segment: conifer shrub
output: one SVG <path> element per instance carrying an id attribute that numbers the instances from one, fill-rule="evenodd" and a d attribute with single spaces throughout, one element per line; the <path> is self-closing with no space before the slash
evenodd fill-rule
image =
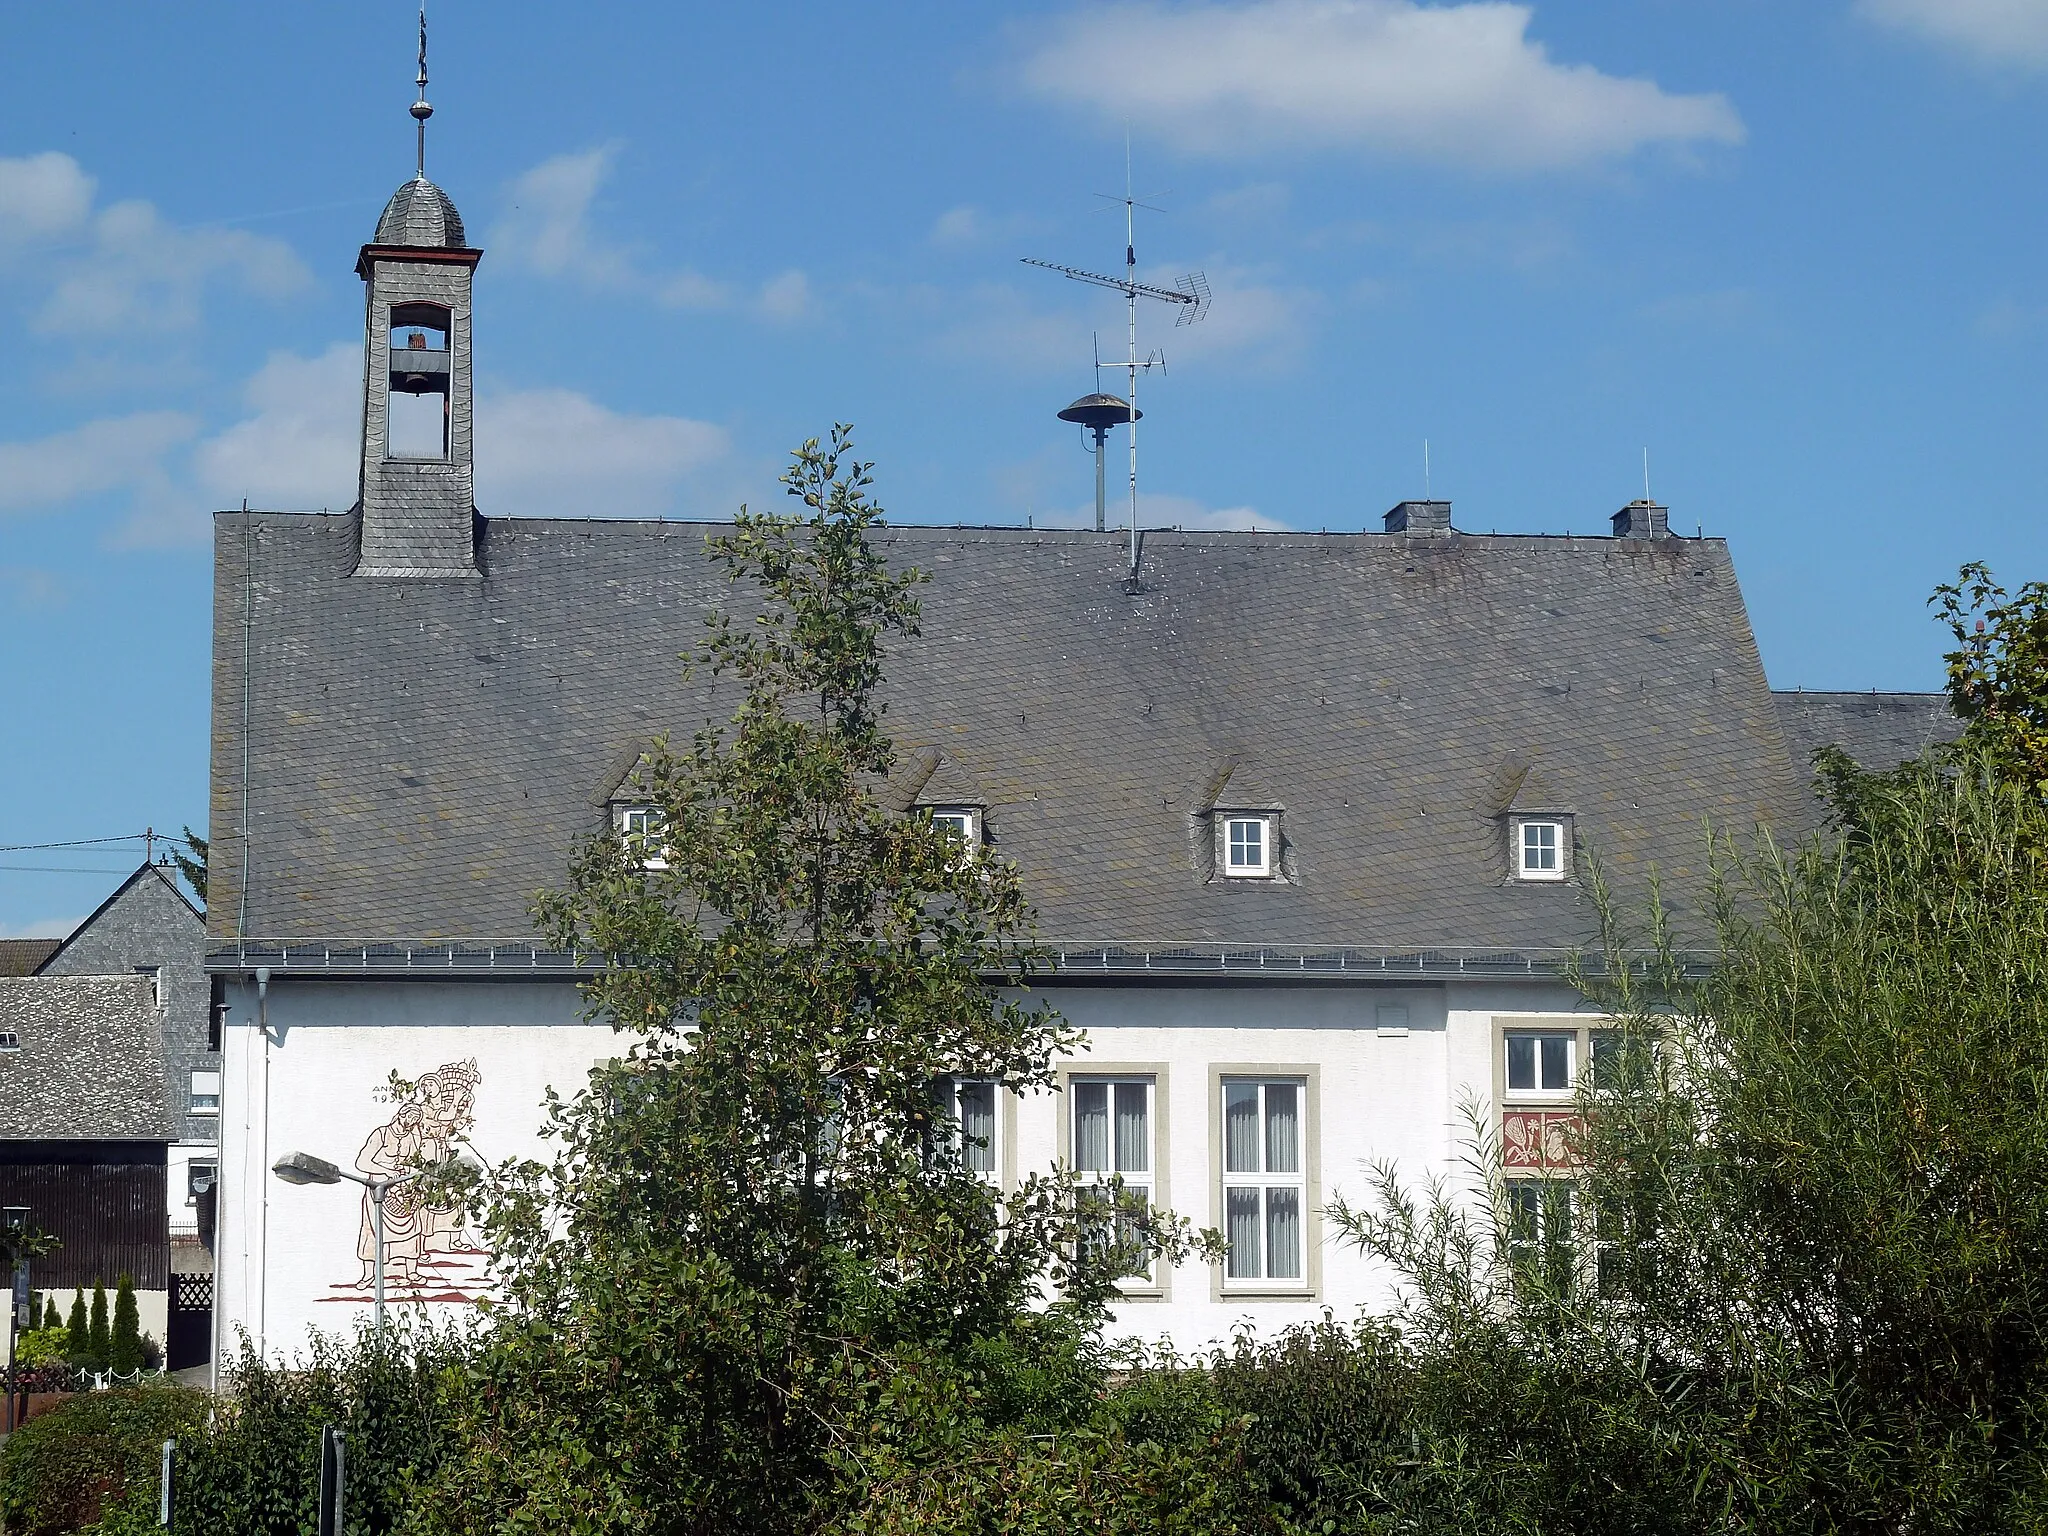
<path id="1" fill-rule="evenodd" d="M 107 1370 L 111 1351 L 111 1333 L 107 1295 L 103 1282 L 96 1280 L 93 1289 L 86 1355 L 89 1369 L 97 1372 Z"/>
<path id="2" fill-rule="evenodd" d="M 87 1302 L 84 1290 L 80 1288 L 74 1292 L 66 1329 L 67 1334 L 66 1357 L 74 1364 L 82 1368 L 89 1362 L 91 1352 Z"/>
<path id="3" fill-rule="evenodd" d="M 118 1283 L 107 1359 L 109 1370 L 122 1375 L 129 1375 L 141 1369 L 146 1361 L 139 1325 L 139 1313 L 132 1277 L 124 1274 Z"/>

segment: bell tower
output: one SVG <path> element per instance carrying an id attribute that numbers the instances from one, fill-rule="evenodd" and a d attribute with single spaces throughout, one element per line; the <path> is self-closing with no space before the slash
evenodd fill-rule
<path id="1" fill-rule="evenodd" d="M 424 175 L 425 130 L 433 110 L 426 100 L 426 28 L 421 13 L 418 98 L 411 109 L 419 133 L 417 174 L 393 194 L 355 268 L 366 285 L 365 365 L 359 491 L 360 541 L 357 576 L 425 578 L 478 577 L 473 496 L 473 403 L 470 343 L 472 278 L 482 252 L 467 245 L 462 219 L 448 196 Z"/>

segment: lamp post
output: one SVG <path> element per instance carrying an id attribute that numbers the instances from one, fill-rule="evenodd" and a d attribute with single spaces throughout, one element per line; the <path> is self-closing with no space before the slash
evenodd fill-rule
<path id="1" fill-rule="evenodd" d="M 7 1248 L 12 1257 L 9 1313 L 6 1428 L 10 1431 L 18 1427 L 17 1354 L 21 1333 L 31 1325 L 27 1317 L 29 1305 L 27 1240 L 31 1210 L 24 1206 L 8 1206 L 0 1209 L 0 1226 L 4 1226 Z"/>
<path id="2" fill-rule="evenodd" d="M 384 1201 L 391 1188 L 417 1180 L 424 1173 L 441 1171 L 457 1166 L 473 1169 L 477 1165 L 457 1153 L 432 1169 L 397 1175 L 361 1175 L 343 1169 L 333 1163 L 300 1150 L 281 1156 L 271 1171 L 284 1182 L 296 1185 L 333 1185 L 345 1180 L 359 1184 L 369 1192 L 372 1211 L 374 1259 L 374 1329 L 380 1351 L 385 1341 L 385 1234 Z"/>

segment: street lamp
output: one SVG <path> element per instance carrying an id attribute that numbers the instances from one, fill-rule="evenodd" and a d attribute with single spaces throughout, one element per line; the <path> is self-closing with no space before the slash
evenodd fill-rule
<path id="1" fill-rule="evenodd" d="M 459 1168 L 476 1171 L 481 1166 L 458 1152 L 432 1168 L 399 1175 L 360 1175 L 343 1169 L 334 1163 L 302 1151 L 286 1153 L 274 1163 L 272 1172 L 283 1181 L 295 1185 L 333 1185 L 345 1180 L 361 1185 L 369 1191 L 372 1210 L 374 1258 L 374 1328 L 380 1351 L 385 1341 L 385 1236 L 384 1199 L 391 1188 L 417 1180 L 426 1173 L 439 1173 Z"/>

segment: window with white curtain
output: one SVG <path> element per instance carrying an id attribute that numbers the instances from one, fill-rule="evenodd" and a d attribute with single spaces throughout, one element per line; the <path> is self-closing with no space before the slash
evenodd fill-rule
<path id="1" fill-rule="evenodd" d="M 1223 1190 L 1224 1235 L 1229 1245 L 1224 1283 L 1277 1282 L 1306 1283 L 1305 1231 L 1307 1200 L 1305 1173 L 1307 1084 L 1299 1079 L 1257 1080 L 1229 1078 L 1222 1081 Z"/>
<path id="2" fill-rule="evenodd" d="M 946 1079 L 942 1088 L 946 1109 L 952 1120 L 963 1165 L 969 1170 L 994 1179 L 999 1178 L 1000 1160 L 998 1094 L 999 1086 L 994 1079 L 959 1077 Z"/>
<path id="3" fill-rule="evenodd" d="M 1155 1084 L 1148 1078 L 1123 1079 L 1074 1079 L 1068 1084 L 1072 1102 L 1071 1146 L 1073 1167 L 1085 1181 L 1104 1183 L 1120 1175 L 1126 1198 L 1150 1205 L 1154 1183 L 1153 1101 Z M 1149 1283 L 1150 1275 L 1133 1276 L 1135 1284 Z M 1135 1218 L 1126 1214 L 1119 1223 L 1127 1228 Z M 1137 1234 L 1125 1231 L 1122 1236 L 1133 1237 Z"/>

